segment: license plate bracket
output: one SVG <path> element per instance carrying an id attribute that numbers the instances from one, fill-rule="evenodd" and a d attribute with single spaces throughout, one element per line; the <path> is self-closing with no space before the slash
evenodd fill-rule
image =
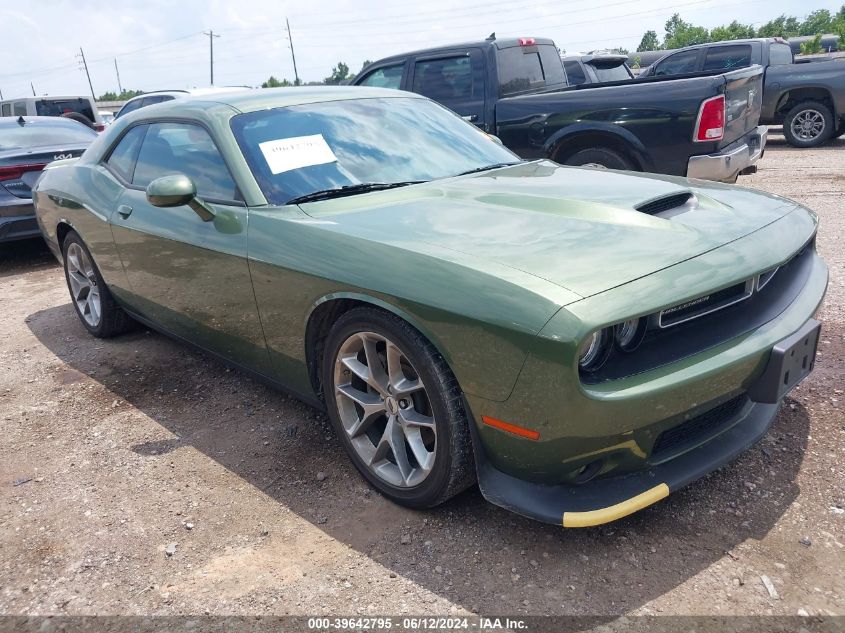
<path id="1" fill-rule="evenodd" d="M 753 401 L 761 403 L 777 403 L 810 374 L 813 369 L 820 334 L 821 324 L 814 319 L 810 319 L 799 331 L 778 343 L 773 347 L 769 361 L 764 372 L 748 391 L 748 395 Z"/>

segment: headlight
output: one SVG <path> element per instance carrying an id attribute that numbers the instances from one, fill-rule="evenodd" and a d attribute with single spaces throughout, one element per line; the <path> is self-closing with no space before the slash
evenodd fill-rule
<path id="1" fill-rule="evenodd" d="M 579 351 L 579 365 L 582 370 L 589 371 L 594 371 L 601 367 L 607 359 L 611 348 L 612 337 L 610 328 L 606 328 L 593 333 L 583 342 Z"/>
<path id="2" fill-rule="evenodd" d="M 614 327 L 616 343 L 620 349 L 626 352 L 634 351 L 641 342 L 644 336 L 646 328 L 646 320 L 642 318 L 636 318 L 618 324 Z"/>

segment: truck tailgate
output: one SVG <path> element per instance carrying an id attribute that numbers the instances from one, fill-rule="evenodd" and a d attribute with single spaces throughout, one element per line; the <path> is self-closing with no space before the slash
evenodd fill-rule
<path id="1" fill-rule="evenodd" d="M 720 150 L 741 138 L 756 128 L 760 118 L 762 106 L 763 67 L 758 65 L 747 68 L 729 72 L 722 75 L 724 79 L 724 91 L 726 103 L 726 122 L 724 136 L 718 146 Z"/>

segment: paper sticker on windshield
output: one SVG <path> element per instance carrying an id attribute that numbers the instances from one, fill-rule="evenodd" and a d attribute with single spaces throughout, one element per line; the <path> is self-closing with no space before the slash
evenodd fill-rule
<path id="1" fill-rule="evenodd" d="M 337 158 L 321 134 L 311 135 L 270 141 L 259 143 L 259 147 L 265 158 L 273 175 L 284 172 L 305 167 L 336 162 Z"/>

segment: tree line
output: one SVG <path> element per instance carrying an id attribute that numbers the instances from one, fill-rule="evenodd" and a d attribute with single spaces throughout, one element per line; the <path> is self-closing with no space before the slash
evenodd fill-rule
<path id="1" fill-rule="evenodd" d="M 845 4 L 836 14 L 826 9 L 813 10 L 803 21 L 794 16 L 781 15 L 757 28 L 750 24 L 742 24 L 735 20 L 727 25 L 715 27 L 711 30 L 685 21 L 676 12 L 665 24 L 665 32 L 662 43 L 654 30 L 645 31 L 636 52 L 675 49 L 697 44 L 720 41 L 761 37 L 779 37 L 814 36 L 814 39 L 802 46 L 802 53 L 821 52 L 820 39 L 823 34 L 838 34 L 841 38 L 845 38 Z"/>

